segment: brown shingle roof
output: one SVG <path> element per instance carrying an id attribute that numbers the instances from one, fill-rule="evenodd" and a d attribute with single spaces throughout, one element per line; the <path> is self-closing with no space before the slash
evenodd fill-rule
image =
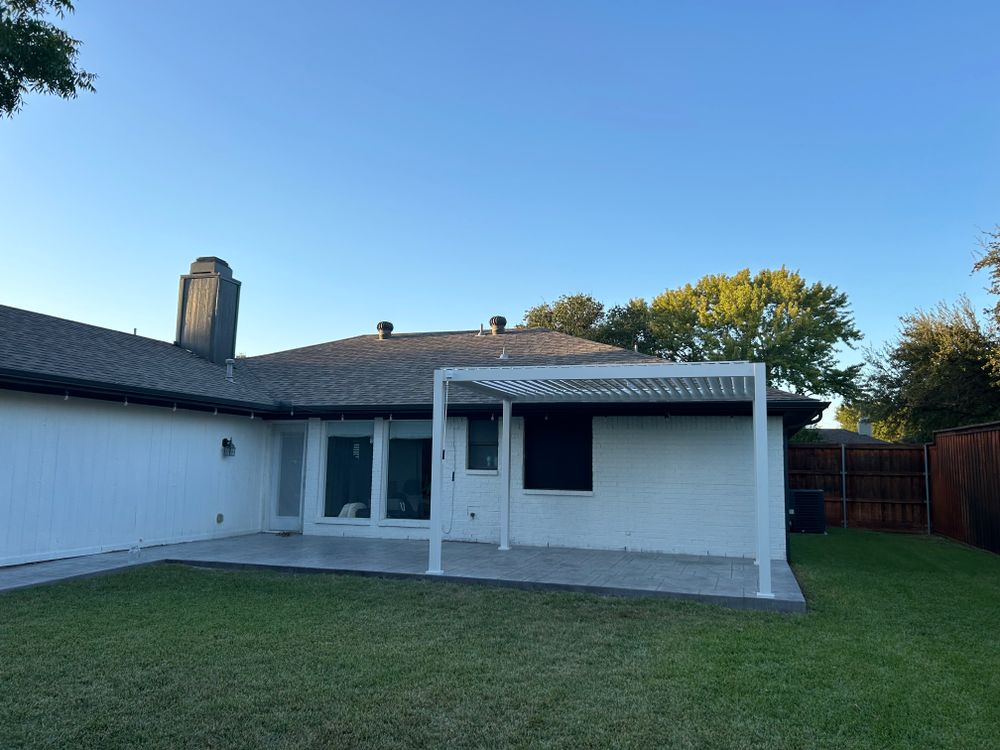
<path id="1" fill-rule="evenodd" d="M 290 406 L 308 409 L 430 407 L 433 369 L 441 367 L 643 363 L 662 361 L 653 357 L 544 329 L 509 329 L 501 335 L 477 335 L 476 331 L 395 334 L 382 341 L 374 335 L 358 336 L 291 350 L 237 360 L 235 382 L 226 381 L 225 369 L 175 345 L 166 342 L 0 305 L 0 380 L 10 383 L 26 381 L 148 393 L 168 398 L 188 399 L 211 405 L 241 405 L 248 409 L 283 411 Z M 821 408 L 824 402 L 769 388 L 768 403 Z M 475 404 L 490 400 L 456 388 L 452 404 Z M 504 348 L 509 359 L 498 359 Z"/>
<path id="2" fill-rule="evenodd" d="M 835 444 L 878 444 L 887 445 L 892 444 L 888 441 L 883 440 L 870 436 L 866 436 L 850 430 L 839 428 L 810 428 L 813 432 L 817 433 L 820 438 L 820 442 Z"/>
<path id="3" fill-rule="evenodd" d="M 218 365 L 170 343 L 6 306 L 0 305 L 0 373 L 9 378 L 22 377 L 34 380 L 94 387 L 107 386 L 130 392 L 142 391 L 210 402 L 270 406 L 274 399 L 250 376 L 226 381 L 225 365 Z"/>
<path id="4" fill-rule="evenodd" d="M 434 369 L 444 367 L 518 365 L 637 364 L 663 362 L 658 358 L 540 328 L 516 328 L 499 335 L 480 335 L 475 331 L 440 332 L 397 334 L 382 340 L 374 335 L 359 336 L 246 359 L 242 363 L 281 401 L 308 408 L 326 407 L 429 406 L 432 398 L 432 377 Z M 802 396 L 771 388 L 767 399 L 772 403 L 822 403 Z M 464 390 L 452 394 L 452 404 L 481 403 L 490 401 Z M 504 350 L 509 359 L 498 359 Z"/>
<path id="5" fill-rule="evenodd" d="M 267 386 L 278 400 L 306 407 L 390 406 L 427 405 L 431 404 L 433 372 L 438 367 L 633 363 L 651 361 L 649 357 L 626 350 L 543 329 L 509 329 L 504 334 L 479 336 L 476 331 L 398 334 L 382 340 L 373 335 L 359 336 L 246 359 L 242 364 Z M 480 403 L 483 399 L 465 393 L 455 396 L 455 403 Z M 500 361 L 499 356 L 505 349 L 509 359 Z"/>

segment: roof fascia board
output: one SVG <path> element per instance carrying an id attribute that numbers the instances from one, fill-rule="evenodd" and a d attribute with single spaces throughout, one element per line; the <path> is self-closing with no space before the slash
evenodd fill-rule
<path id="1" fill-rule="evenodd" d="M 86 396 L 89 392 L 97 396 L 132 396 L 155 401 L 162 401 L 166 406 L 175 403 L 179 405 L 186 404 L 206 408 L 223 408 L 260 413 L 278 411 L 275 403 L 252 402 L 236 399 L 214 398 L 148 388 L 65 377 L 47 377 L 0 368 L 0 386 L 20 391 L 26 388 L 47 389 L 54 392 L 71 389 L 79 396 Z"/>

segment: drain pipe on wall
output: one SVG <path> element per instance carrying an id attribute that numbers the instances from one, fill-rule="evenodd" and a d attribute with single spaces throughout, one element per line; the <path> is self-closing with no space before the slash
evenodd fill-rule
<path id="1" fill-rule="evenodd" d="M 846 446 L 842 442 L 841 447 L 841 468 L 842 490 L 842 525 L 844 529 L 848 528 L 847 503 L 847 482 L 846 459 Z"/>

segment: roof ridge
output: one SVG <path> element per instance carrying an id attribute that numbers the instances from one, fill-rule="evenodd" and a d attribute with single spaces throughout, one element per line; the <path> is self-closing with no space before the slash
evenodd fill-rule
<path id="1" fill-rule="evenodd" d="M 548 333 L 557 335 L 618 351 L 632 353 L 632 351 L 621 347 L 542 327 L 516 327 L 507 329 L 502 333 L 497 335 L 487 332 L 481 332 L 477 329 L 462 329 L 438 331 L 393 332 L 387 340 L 410 339 L 465 335 L 478 339 L 493 341 L 501 341 L 505 336 L 531 334 Z M 247 361 L 279 355 L 318 349 L 350 341 L 377 340 L 378 335 L 366 333 L 270 352 L 246 357 Z M 642 356 L 647 356 L 638 352 Z"/>

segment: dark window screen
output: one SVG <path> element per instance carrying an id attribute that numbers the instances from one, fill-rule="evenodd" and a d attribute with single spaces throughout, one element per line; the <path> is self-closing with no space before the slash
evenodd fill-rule
<path id="1" fill-rule="evenodd" d="M 496 470 L 498 466 L 498 420 L 487 418 L 468 418 L 468 447 L 467 468 L 475 470 Z"/>
<path id="2" fill-rule="evenodd" d="M 332 437 L 328 438 L 326 490 L 324 516 L 332 517 L 369 518 L 372 486 L 372 469 L 373 449 L 371 437 Z"/>
<path id="3" fill-rule="evenodd" d="M 592 421 L 590 417 L 566 416 L 526 416 L 525 421 L 524 458 L 524 489 L 553 490 L 593 490 L 592 468 Z"/>
<path id="4" fill-rule="evenodd" d="M 430 438 L 422 439 L 398 439 L 394 438 L 389 441 L 387 488 L 386 518 L 395 519 L 419 519 L 426 520 L 430 518 L 432 455 L 432 442 Z"/>

